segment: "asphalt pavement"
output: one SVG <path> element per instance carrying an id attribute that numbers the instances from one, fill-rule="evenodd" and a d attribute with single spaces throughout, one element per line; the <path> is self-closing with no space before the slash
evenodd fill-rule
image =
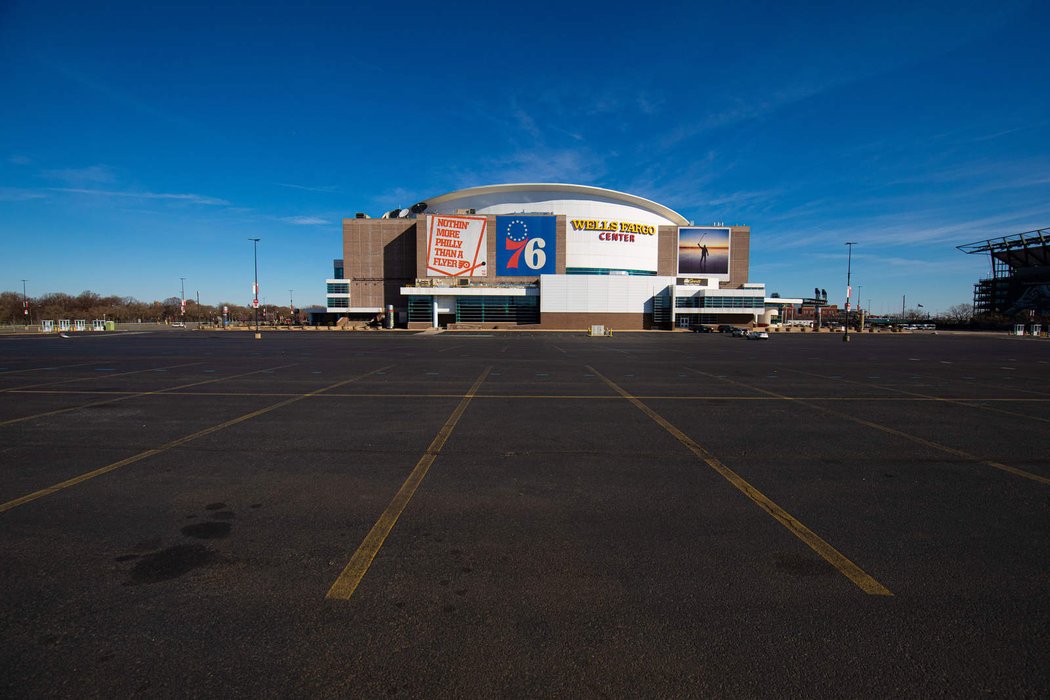
<path id="1" fill-rule="evenodd" d="M 757 341 L 704 333 L 628 333 L 592 338 L 582 333 L 265 333 L 161 332 L 0 337 L 0 695 L 7 697 L 978 697 L 1047 697 L 1050 691 L 1050 341 L 1001 335 L 942 334 L 785 335 Z"/>

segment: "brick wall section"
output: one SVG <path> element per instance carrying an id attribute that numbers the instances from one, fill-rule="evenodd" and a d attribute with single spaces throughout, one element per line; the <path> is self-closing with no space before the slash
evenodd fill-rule
<path id="1" fill-rule="evenodd" d="M 720 283 L 720 288 L 726 288 L 733 289 L 740 288 L 749 281 L 749 262 L 750 228 L 746 226 L 735 226 L 731 228 L 731 243 L 730 280 Z"/>
<path id="2" fill-rule="evenodd" d="M 677 273 L 677 259 L 678 249 L 677 226 L 659 226 L 658 231 L 658 275 L 675 277 Z"/>
<path id="3" fill-rule="evenodd" d="M 414 278 L 414 264 L 417 258 L 416 243 L 416 221 L 401 219 L 343 219 L 343 244 L 344 274 L 350 281 L 351 306 L 356 307 L 384 307 L 387 303 L 403 309 L 408 302 L 400 297 L 399 288 L 410 283 Z"/>
<path id="4" fill-rule="evenodd" d="M 545 329 L 586 330 L 592 325 L 603 325 L 614 330 L 642 330 L 651 328 L 651 315 L 635 313 L 613 313 L 543 312 L 539 328 Z"/>

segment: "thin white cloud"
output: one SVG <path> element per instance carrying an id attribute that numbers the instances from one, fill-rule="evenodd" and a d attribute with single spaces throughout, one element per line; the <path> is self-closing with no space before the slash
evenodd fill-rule
<path id="1" fill-rule="evenodd" d="M 461 173 L 457 179 L 460 187 L 497 182 L 550 182 L 595 183 L 606 173 L 603 160 L 584 149 L 549 149 L 537 148 L 516 151 L 505 156 L 487 161 L 468 173 Z"/>
<path id="2" fill-rule="evenodd" d="M 288 188 L 315 192 L 330 193 L 338 191 L 338 187 L 334 185 L 326 186 L 309 186 L 290 183 L 276 183 L 278 186 Z"/>
<path id="3" fill-rule="evenodd" d="M 4 187 L 0 187 L 0 201 L 8 202 L 33 200 L 46 198 L 45 194 L 36 191 L 20 188 Z"/>
<path id="4" fill-rule="evenodd" d="M 331 222 L 320 217 L 312 216 L 289 216 L 287 217 L 281 217 L 280 220 L 290 224 L 301 225 L 329 225 Z"/>
<path id="5" fill-rule="evenodd" d="M 154 200 L 164 200 L 183 201 L 195 204 L 214 206 L 229 205 L 227 200 L 191 193 L 160 193 L 104 190 L 81 188 L 46 188 L 50 191 L 96 196 L 130 198 Z"/>
<path id="6" fill-rule="evenodd" d="M 94 184 L 105 184 L 115 182 L 116 177 L 112 169 L 104 165 L 94 165 L 90 167 L 46 170 L 41 173 L 46 178 L 63 182 L 74 187 L 82 187 Z"/>

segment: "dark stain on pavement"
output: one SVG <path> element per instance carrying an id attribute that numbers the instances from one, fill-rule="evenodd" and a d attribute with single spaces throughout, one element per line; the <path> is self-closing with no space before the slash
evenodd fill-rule
<path id="1" fill-rule="evenodd" d="M 198 539 L 215 539 L 227 537 L 230 533 L 232 525 L 227 522 L 203 522 L 184 526 L 181 530 L 182 534 L 188 537 L 192 537 Z"/>
<path id="2" fill-rule="evenodd" d="M 173 546 L 145 556 L 140 559 L 129 573 L 129 578 L 126 585 L 152 584 L 177 578 L 197 568 L 213 563 L 217 557 L 216 552 L 203 545 L 195 544 Z"/>
<path id="3" fill-rule="evenodd" d="M 210 511 L 215 510 L 221 510 L 227 507 L 224 502 L 215 502 L 206 505 L 205 509 Z"/>

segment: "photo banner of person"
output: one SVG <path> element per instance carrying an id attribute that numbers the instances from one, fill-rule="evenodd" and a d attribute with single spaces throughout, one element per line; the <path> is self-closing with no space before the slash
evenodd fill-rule
<path id="1" fill-rule="evenodd" d="M 556 270 L 556 216 L 523 215 L 496 216 L 496 240 L 497 276 L 534 276 L 544 274 L 554 274 Z"/>
<path id="2" fill-rule="evenodd" d="M 428 219 L 427 262 L 427 276 L 432 277 L 487 277 L 487 263 L 486 234 L 487 218 L 482 216 L 430 215 Z"/>
<path id="3" fill-rule="evenodd" d="M 719 279 L 728 279 L 730 256 L 730 229 L 723 227 L 678 227 L 678 275 L 695 277 L 707 276 Z"/>

